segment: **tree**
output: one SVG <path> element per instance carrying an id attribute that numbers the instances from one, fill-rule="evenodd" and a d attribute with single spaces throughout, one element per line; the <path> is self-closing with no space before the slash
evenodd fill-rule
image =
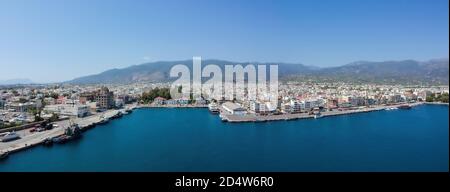
<path id="1" fill-rule="evenodd" d="M 171 99 L 170 92 L 169 88 L 157 88 L 153 89 L 148 92 L 144 92 L 141 96 L 140 100 L 144 103 L 149 103 L 153 102 L 153 100 L 157 97 L 162 97 L 166 99 Z"/>
<path id="2" fill-rule="evenodd" d="M 53 113 L 49 120 L 51 122 L 57 121 L 59 118 L 59 116 L 57 114 Z"/>
<path id="3" fill-rule="evenodd" d="M 24 103 L 28 102 L 28 100 L 23 98 L 19 98 L 19 102 L 18 100 L 19 103 Z"/>

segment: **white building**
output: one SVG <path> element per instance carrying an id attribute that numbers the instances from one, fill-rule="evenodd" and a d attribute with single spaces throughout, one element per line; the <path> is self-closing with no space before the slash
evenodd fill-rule
<path id="1" fill-rule="evenodd" d="M 246 110 L 239 105 L 231 102 L 226 102 L 222 104 L 223 109 L 224 109 L 228 112 L 232 114 L 239 115 L 244 115 L 246 112 Z"/>
<path id="2" fill-rule="evenodd" d="M 250 101 L 250 110 L 254 112 L 255 113 L 259 113 L 260 111 L 260 107 L 261 103 L 257 101 Z"/>
<path id="3" fill-rule="evenodd" d="M 55 113 L 57 114 L 71 116 L 82 117 L 86 116 L 90 114 L 90 110 L 88 106 L 86 105 L 74 105 L 61 104 L 57 105 L 49 105 L 45 106 L 44 111 Z"/>
<path id="4" fill-rule="evenodd" d="M 119 98 L 118 98 L 116 99 L 115 100 L 115 106 L 118 108 L 120 108 L 124 106 L 125 104 L 124 100 Z"/>

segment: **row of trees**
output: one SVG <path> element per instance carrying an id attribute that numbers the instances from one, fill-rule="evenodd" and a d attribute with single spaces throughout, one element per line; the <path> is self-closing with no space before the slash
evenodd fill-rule
<path id="1" fill-rule="evenodd" d="M 432 95 L 427 97 L 426 100 L 428 102 L 438 102 L 449 103 L 449 95 L 448 93 L 438 94 L 437 95 L 433 93 Z"/>

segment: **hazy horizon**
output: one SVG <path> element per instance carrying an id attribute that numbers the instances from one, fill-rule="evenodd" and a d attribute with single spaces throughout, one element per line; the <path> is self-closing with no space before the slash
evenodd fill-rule
<path id="1" fill-rule="evenodd" d="M 204 0 L 188 1 L 179 0 L 161 1 L 143 1 L 131 2 L 118 0 L 114 1 L 67 1 L 45 0 L 41 1 L 7 0 L 0 2 L 0 65 L 0 81 L 12 79 L 29 79 L 37 83 L 46 83 L 66 81 L 77 77 L 95 74 L 114 68 L 123 68 L 134 65 L 157 61 L 174 61 L 190 59 L 194 56 L 231 61 L 300 63 L 308 66 L 327 67 L 338 66 L 361 60 L 370 61 L 414 60 L 425 61 L 432 59 L 448 58 L 449 37 L 448 0 L 427 1 L 423 0 L 376 0 L 359 1 L 355 0 L 336 1 L 332 0 L 314 1 L 310 0 L 277 2 L 268 0 L 260 1 L 208 1 Z"/>

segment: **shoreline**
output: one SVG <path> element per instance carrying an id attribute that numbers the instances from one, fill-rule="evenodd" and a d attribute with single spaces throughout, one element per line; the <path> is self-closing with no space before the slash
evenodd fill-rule
<path id="1" fill-rule="evenodd" d="M 448 107 L 449 103 L 437 102 L 424 102 L 424 104 L 435 105 L 447 105 Z"/>

